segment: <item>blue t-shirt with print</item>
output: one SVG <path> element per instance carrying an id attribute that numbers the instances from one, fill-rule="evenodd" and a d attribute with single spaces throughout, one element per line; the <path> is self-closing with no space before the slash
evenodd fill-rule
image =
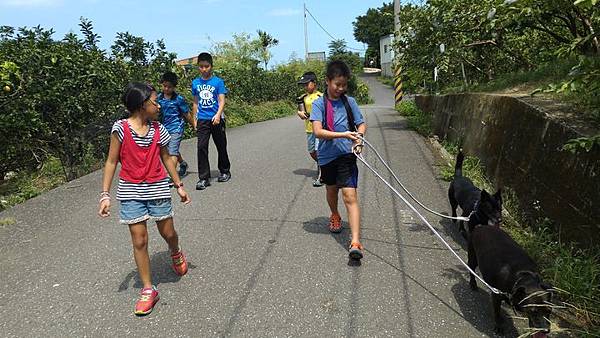
<path id="1" fill-rule="evenodd" d="M 347 154 L 352 153 L 352 140 L 345 138 L 338 138 L 330 140 L 319 139 L 317 153 L 319 165 L 324 165 L 341 156 Z M 347 112 L 341 99 L 335 100 L 330 99 L 334 112 L 334 126 L 333 131 L 338 132 L 344 132 L 349 131 Z M 325 111 L 322 96 L 313 102 L 310 118 L 311 121 L 319 121 L 323 122 L 324 111 Z M 357 103 L 354 98 L 347 96 L 352 112 L 356 127 L 364 122 L 363 117 Z"/>
<path id="2" fill-rule="evenodd" d="M 199 120 L 211 120 L 217 112 L 219 108 L 218 98 L 219 94 L 226 94 L 228 91 L 222 79 L 216 76 L 212 76 L 210 79 L 206 80 L 200 77 L 193 80 L 192 83 L 192 95 L 198 98 L 198 110 L 195 117 Z"/>
<path id="3" fill-rule="evenodd" d="M 162 92 L 157 96 L 157 101 L 161 107 L 160 109 L 161 113 L 161 123 L 163 124 L 170 134 L 177 133 L 183 133 L 185 124 L 184 115 L 189 112 L 189 107 L 183 97 L 175 92 L 170 99 L 166 98 Z"/>

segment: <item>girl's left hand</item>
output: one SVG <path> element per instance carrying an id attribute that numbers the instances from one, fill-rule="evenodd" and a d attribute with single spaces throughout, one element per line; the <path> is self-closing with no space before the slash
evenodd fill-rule
<path id="1" fill-rule="evenodd" d="M 188 205 L 191 201 L 190 197 L 189 196 L 185 190 L 184 191 L 183 187 L 179 187 L 177 190 L 177 192 L 181 199 L 181 202 L 186 205 L 187 203 Z"/>
<path id="2" fill-rule="evenodd" d="M 220 124 L 221 118 L 221 116 L 217 114 L 218 115 L 215 115 L 212 119 L 212 121 L 213 125 L 217 125 Z"/>
<path id="3" fill-rule="evenodd" d="M 105 199 L 100 202 L 98 214 L 102 217 L 104 218 L 110 216 L 110 199 Z"/>

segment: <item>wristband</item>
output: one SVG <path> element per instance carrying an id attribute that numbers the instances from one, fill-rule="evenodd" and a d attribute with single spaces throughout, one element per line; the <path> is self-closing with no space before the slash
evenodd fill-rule
<path id="1" fill-rule="evenodd" d="M 183 182 L 178 183 L 180 184 L 174 184 L 173 186 L 178 189 L 179 188 L 183 187 Z"/>
<path id="2" fill-rule="evenodd" d="M 109 202 L 111 198 L 109 197 L 111 196 L 105 196 L 101 198 L 100 197 L 99 203 L 101 203 L 105 200 L 109 200 Z"/>

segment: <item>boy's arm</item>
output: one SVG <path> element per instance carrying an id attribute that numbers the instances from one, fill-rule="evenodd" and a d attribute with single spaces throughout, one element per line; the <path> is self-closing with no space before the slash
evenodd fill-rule
<path id="1" fill-rule="evenodd" d="M 185 120 L 191 125 L 194 130 L 196 129 L 195 123 L 195 119 L 193 118 L 191 113 L 189 112 L 184 115 Z"/>
<path id="2" fill-rule="evenodd" d="M 225 94 L 219 94 L 218 97 L 218 102 L 219 106 L 218 110 L 213 118 L 213 124 L 216 125 L 220 123 L 225 104 Z"/>
<path id="3" fill-rule="evenodd" d="M 181 201 L 185 204 L 191 203 L 191 199 L 184 189 L 181 179 L 178 174 L 175 163 L 172 159 L 172 156 L 170 155 L 166 146 L 162 146 L 160 150 L 160 154 L 162 162 L 173 181 L 174 184 L 177 188 L 177 192 L 181 199 Z"/>
<path id="4" fill-rule="evenodd" d="M 196 115 L 198 111 L 198 97 L 196 96 L 194 96 L 193 106 L 191 115 L 193 115 L 192 118 L 192 125 L 195 130 L 197 129 L 197 115 Z"/>
<path id="5" fill-rule="evenodd" d="M 180 96 L 179 99 L 179 106 L 180 116 L 182 116 L 185 120 L 187 122 L 193 127 L 194 127 L 194 122 L 193 122 L 191 113 L 188 105 L 184 98 Z"/>

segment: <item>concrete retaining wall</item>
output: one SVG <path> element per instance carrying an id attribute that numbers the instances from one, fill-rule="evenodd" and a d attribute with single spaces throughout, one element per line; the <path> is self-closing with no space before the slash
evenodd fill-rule
<path id="1" fill-rule="evenodd" d="M 433 113 L 433 131 L 441 138 L 460 142 L 466 154 L 478 156 L 482 161 L 488 175 L 497 186 L 508 186 L 516 191 L 523 209 L 530 221 L 546 217 L 554 222 L 563 240 L 577 241 L 584 246 L 597 245 L 600 235 L 600 152 L 597 147 L 588 153 L 575 154 L 559 150 L 567 140 L 583 136 L 571 128 L 553 119 L 541 108 L 514 97 L 485 94 L 455 94 L 440 96 L 418 96 L 414 99 L 421 110 Z"/>

